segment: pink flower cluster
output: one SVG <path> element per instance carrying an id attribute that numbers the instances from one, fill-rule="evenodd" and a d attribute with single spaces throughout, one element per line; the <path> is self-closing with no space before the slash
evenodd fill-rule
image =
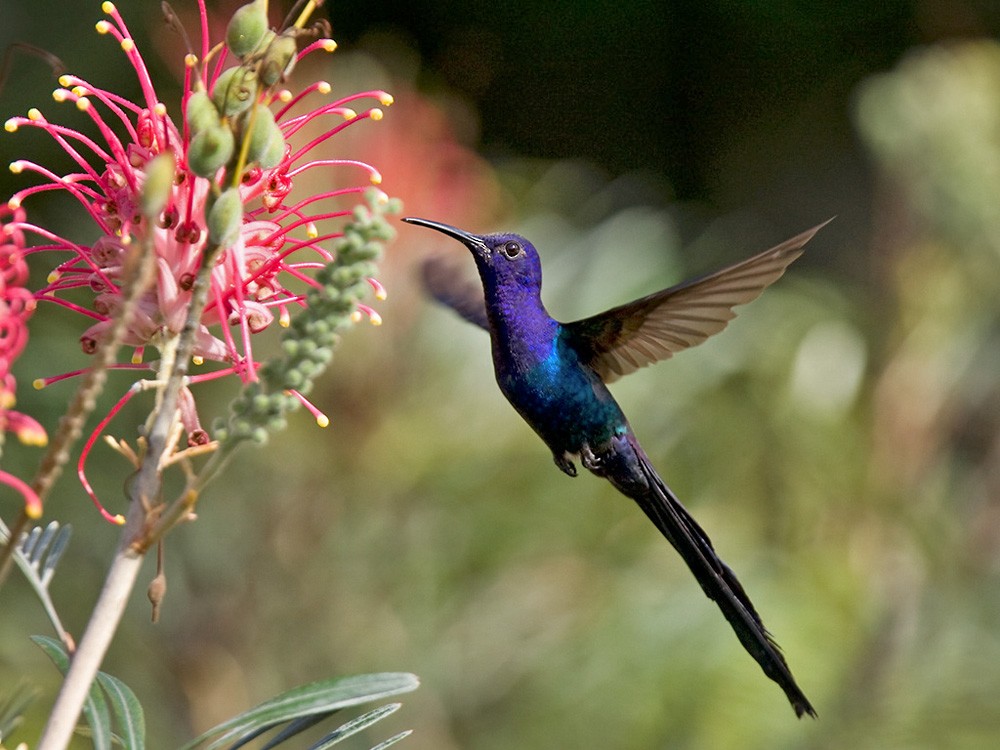
<path id="1" fill-rule="evenodd" d="M 208 250 L 213 252 L 209 291 L 195 342 L 194 362 L 215 361 L 222 367 L 188 379 L 188 383 L 234 374 L 245 383 L 256 381 L 259 364 L 253 355 L 252 338 L 276 322 L 286 326 L 294 310 L 306 306 L 306 289 L 316 285 L 313 274 L 334 258 L 328 244 L 341 236 L 358 197 L 382 181 L 379 172 L 367 163 L 338 156 L 329 141 L 336 134 L 365 120 L 379 120 L 393 97 L 381 90 L 367 91 L 307 106 L 331 93 L 330 84 L 317 80 L 296 95 L 283 87 L 284 76 L 296 61 L 315 51 L 334 51 L 334 41 L 319 37 L 297 51 L 293 33 L 290 59 L 274 84 L 253 89 L 253 106 L 273 115 L 282 148 L 275 157 L 253 162 L 237 153 L 209 173 L 193 166 L 196 129 L 188 104 L 196 97 L 215 99 L 232 67 L 265 78 L 265 53 L 236 56 L 223 45 L 212 47 L 205 1 L 198 0 L 201 28 L 200 54 L 187 54 L 180 124 L 175 123 L 155 90 L 146 65 L 116 7 L 109 1 L 101 5 L 108 18 L 97 23 L 97 30 L 115 39 L 137 77 L 142 95 L 135 102 L 75 75 L 62 75 L 54 100 L 76 106 L 92 123 L 87 132 L 50 121 L 37 108 L 5 122 L 8 133 L 27 126 L 45 131 L 76 164 L 75 171 L 60 175 L 33 161 L 20 158 L 9 165 L 14 173 L 34 173 L 38 182 L 15 193 L 7 203 L 8 221 L 3 241 L 31 232 L 41 240 L 27 252 L 65 255 L 36 297 L 78 312 L 90 322 L 79 338 L 84 352 L 93 353 L 104 343 L 123 304 L 123 277 L 130 255 L 149 247 L 155 255 L 155 279 L 130 309 L 121 343 L 134 348 L 132 361 L 115 367 L 149 368 L 142 359 L 148 345 L 162 351 L 180 335 L 192 298 L 192 286 Z M 102 235 L 88 246 L 27 220 L 22 206 L 28 199 L 52 190 L 71 195 Z M 227 243 L 211 242 L 211 212 L 221 193 L 238 191 L 238 230 Z M 172 153 L 175 170 L 163 189 L 164 206 L 155 217 L 145 216 L 145 191 L 158 155 Z M 320 183 L 330 187 L 343 174 L 361 176 L 361 183 L 294 198 L 294 183 L 304 172 L 331 171 Z M 186 387 L 181 410 L 190 443 L 207 441 Z M 241 138 L 237 118 L 221 108 L 215 120 Z M 377 313 L 360 303 L 357 309 L 378 323 Z M 367 101 L 374 105 L 358 111 L 351 105 Z M 383 288 L 372 278 L 370 285 L 380 297 Z M 268 31 L 272 40 L 290 36 Z M 73 373 L 42 380 L 45 385 Z M 304 144 L 292 145 L 307 132 Z"/>

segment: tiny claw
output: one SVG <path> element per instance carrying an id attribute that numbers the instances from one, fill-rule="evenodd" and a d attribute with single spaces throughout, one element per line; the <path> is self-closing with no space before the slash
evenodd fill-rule
<path id="1" fill-rule="evenodd" d="M 559 469 L 571 477 L 576 477 L 578 474 L 575 464 L 565 455 L 554 454 L 553 457 L 555 463 Z"/>

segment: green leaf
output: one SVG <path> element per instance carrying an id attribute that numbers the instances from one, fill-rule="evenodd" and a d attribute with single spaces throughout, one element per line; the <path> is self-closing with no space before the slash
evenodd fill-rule
<path id="1" fill-rule="evenodd" d="M 22 722 L 24 713 L 29 705 L 37 698 L 39 690 L 22 683 L 16 686 L 6 698 L 0 701 L 0 742 L 9 737 L 17 726 Z"/>
<path id="2" fill-rule="evenodd" d="M 401 707 L 401 703 L 392 703 L 375 709 L 342 725 L 309 748 L 309 750 L 323 750 L 363 730 L 396 711 Z"/>
<path id="3" fill-rule="evenodd" d="M 145 742 L 145 727 L 144 712 L 141 704 L 132 690 L 122 680 L 103 672 L 99 672 L 96 679 L 107 696 L 113 711 L 121 741 L 126 750 L 144 750 Z"/>
<path id="4" fill-rule="evenodd" d="M 412 734 L 412 730 L 405 730 L 384 741 L 376 746 L 371 749 L 373 750 L 384 750 L 387 748 Z"/>
<path id="5" fill-rule="evenodd" d="M 95 750 L 111 750 L 111 716 L 103 693 L 95 683 L 90 686 L 88 697 L 83 708 L 83 713 L 91 729 L 91 736 Z M 31 640 L 42 649 L 45 654 L 49 657 L 64 676 L 68 672 L 70 661 L 68 655 L 62 643 L 55 639 L 44 636 L 30 636 Z"/>
<path id="6" fill-rule="evenodd" d="M 404 673 L 380 673 L 325 680 L 298 687 L 269 700 L 207 731 L 184 746 L 181 750 L 191 750 L 212 737 L 219 735 L 206 749 L 212 750 L 244 736 L 300 717 L 318 714 L 328 714 L 340 709 L 382 699 L 414 690 L 420 683 L 415 675 Z"/>
<path id="7" fill-rule="evenodd" d="M 260 750 L 271 750 L 296 735 L 306 730 L 322 721 L 334 712 L 327 713 L 318 713 L 313 715 L 302 717 L 291 722 L 277 734 L 267 742 L 267 744 Z M 233 746 L 230 750 L 234 750 L 254 736 L 248 735 L 240 742 Z"/>

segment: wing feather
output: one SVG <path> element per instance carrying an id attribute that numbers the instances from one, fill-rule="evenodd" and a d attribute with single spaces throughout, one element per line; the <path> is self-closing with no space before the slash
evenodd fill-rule
<path id="1" fill-rule="evenodd" d="M 667 358 L 684 349 L 699 344 L 725 327 L 735 316 L 734 307 L 751 302 L 780 277 L 788 266 L 803 253 L 804 246 L 828 221 L 755 256 L 712 273 L 614 308 L 598 315 L 565 325 L 566 335 L 583 360 L 593 367 L 607 383 L 642 367 Z"/>
<path id="2" fill-rule="evenodd" d="M 421 269 L 424 286 L 433 297 L 443 304 L 451 308 L 464 319 L 488 331 L 488 322 L 482 284 L 477 280 L 466 278 L 456 263 L 438 255 L 425 261 L 422 265 Z"/>

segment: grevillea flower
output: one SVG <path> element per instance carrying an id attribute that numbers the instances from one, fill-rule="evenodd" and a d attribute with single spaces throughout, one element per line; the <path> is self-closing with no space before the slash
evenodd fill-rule
<path id="1" fill-rule="evenodd" d="M 222 365 L 187 382 L 235 374 L 246 384 L 255 384 L 261 371 L 253 353 L 252 338 L 277 323 L 287 327 L 295 311 L 307 308 L 311 290 L 323 286 L 316 275 L 335 260 L 346 229 L 359 216 L 354 206 L 365 193 L 374 212 L 389 199 L 374 187 L 382 178 L 372 165 L 332 153 L 337 133 L 366 120 L 379 120 L 393 98 L 384 91 L 365 91 L 329 101 L 330 84 L 318 80 L 294 95 L 283 84 L 296 61 L 316 51 L 333 51 L 336 43 L 304 28 L 305 17 L 287 30 L 268 30 L 265 0 L 255 0 L 237 11 L 228 27 L 226 45 L 211 46 L 205 0 L 200 0 L 201 47 L 185 57 L 184 91 L 176 121 L 157 94 L 146 65 L 116 7 L 109 1 L 101 6 L 108 18 L 97 23 L 97 31 L 114 39 L 139 80 L 141 96 L 134 102 L 76 75 L 61 75 L 54 100 L 73 105 L 90 119 L 93 134 L 51 121 L 38 109 L 6 121 L 7 132 L 30 126 L 47 132 L 78 166 L 70 174 L 57 174 L 31 160 L 19 159 L 9 165 L 14 173 L 35 173 L 41 181 L 14 194 L 7 203 L 11 218 L 5 234 L 34 233 L 42 242 L 29 251 L 65 254 L 36 297 L 80 313 L 90 322 L 79 338 L 84 352 L 93 353 L 110 337 L 124 305 L 124 327 L 116 342 L 134 348 L 132 362 L 117 367 L 152 368 L 143 362 L 145 347 L 156 347 L 162 360 L 185 326 L 196 277 L 204 265 L 210 264 L 209 285 L 193 349 L 193 362 L 214 361 Z M 21 206 L 34 195 L 61 190 L 74 198 L 101 234 L 97 241 L 86 246 L 27 220 Z M 133 254 L 152 251 L 152 281 L 129 299 L 125 281 Z M 178 408 L 190 445 L 209 441 L 186 385 Z M 293 187 L 300 174 L 326 172 L 322 185 L 349 185 L 297 198 Z M 380 320 L 355 294 L 351 297 L 352 313 Z M 288 387 L 283 391 L 309 406 L 301 392 Z M 383 290 L 374 278 L 363 279 L 380 297 Z"/>
<path id="2" fill-rule="evenodd" d="M 28 279 L 28 270 L 24 258 L 24 233 L 15 225 L 24 219 L 24 210 L 0 206 L 0 432 L 13 432 L 24 444 L 45 445 L 46 432 L 36 420 L 12 409 L 15 404 L 16 380 L 9 369 L 24 349 L 28 338 L 27 321 L 36 307 L 35 298 L 25 286 Z M 4 471 L 0 471 L 0 482 L 13 488 L 24 497 L 26 514 L 35 519 L 41 515 L 41 503 L 35 491 L 21 479 Z"/>

